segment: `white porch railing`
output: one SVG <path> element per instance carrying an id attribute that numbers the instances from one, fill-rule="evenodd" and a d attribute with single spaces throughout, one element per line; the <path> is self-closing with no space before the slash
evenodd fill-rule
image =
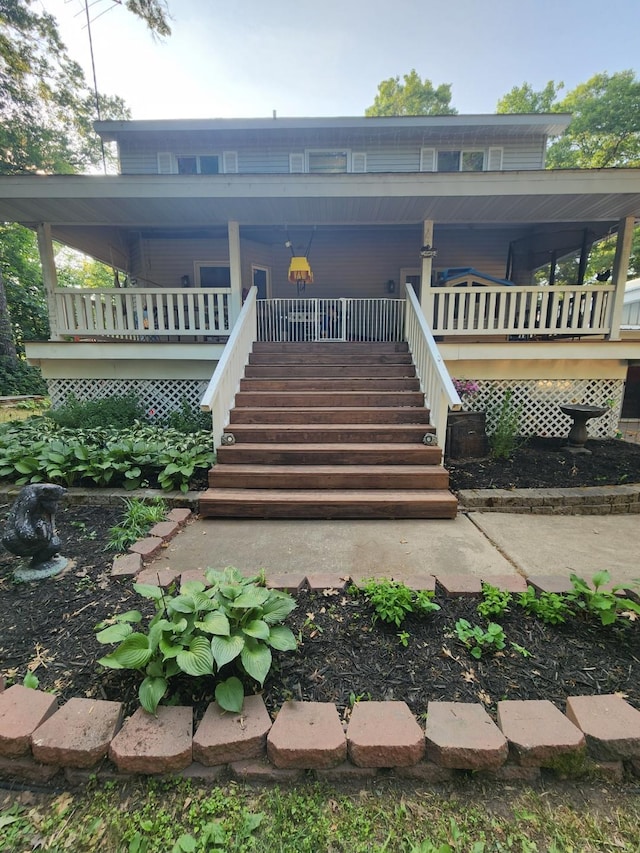
<path id="1" fill-rule="evenodd" d="M 230 290 L 226 288 L 202 288 L 180 289 L 158 288 L 96 289 L 58 289 L 54 292 L 59 334 L 86 337 L 101 336 L 146 339 L 186 336 L 229 336 L 233 324 L 230 312 Z"/>
<path id="2" fill-rule="evenodd" d="M 406 283 L 406 318 L 405 323 L 406 339 L 413 357 L 415 367 L 426 402 L 430 409 L 430 423 L 436 427 L 436 436 L 444 458 L 446 443 L 447 420 L 449 409 L 456 410 L 461 409 L 461 401 L 423 314 L 420 304 L 411 286 Z"/>
<path id="3" fill-rule="evenodd" d="M 257 288 L 252 287 L 246 299 L 238 319 L 201 401 L 201 408 L 206 411 L 211 411 L 214 448 L 219 446 L 237 392 L 254 342 L 256 338 L 257 322 L 256 304 Z"/>
<path id="4" fill-rule="evenodd" d="M 323 340 L 346 341 L 399 341 L 404 339 L 404 300 L 400 299 L 300 298 L 258 300 L 258 341 L 271 341 L 304 342 Z"/>
<path id="5" fill-rule="evenodd" d="M 427 289 L 425 313 L 435 335 L 506 335 L 514 337 L 530 337 L 548 335 L 567 335 L 606 334 L 610 331 L 612 307 L 615 289 L 612 285 L 555 286 L 496 286 L 477 287 L 434 287 Z"/>

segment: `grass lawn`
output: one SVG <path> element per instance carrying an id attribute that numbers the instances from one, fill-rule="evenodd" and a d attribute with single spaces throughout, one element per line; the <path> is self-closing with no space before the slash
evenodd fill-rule
<path id="1" fill-rule="evenodd" d="M 90 784 L 80 793 L 59 792 L 46 795 L 28 792 L 0 794 L 0 850 L 15 853 L 38 850 L 113 853 L 226 853 L 230 851 L 257 851 L 261 853 L 433 853 L 488 853 L 511 850 L 520 853 L 597 853 L 640 850 L 640 801 L 637 784 L 611 787 L 599 780 L 562 783 L 556 781 L 534 788 L 498 784 L 478 778 L 464 778 L 435 790 L 381 780 L 339 789 L 309 782 L 285 788 L 275 787 L 253 788 L 234 783 L 204 788 L 182 781 Z"/>

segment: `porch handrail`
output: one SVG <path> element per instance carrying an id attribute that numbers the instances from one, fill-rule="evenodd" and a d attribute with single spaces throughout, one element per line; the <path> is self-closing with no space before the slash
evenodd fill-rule
<path id="1" fill-rule="evenodd" d="M 405 334 L 425 399 L 430 411 L 430 423 L 436 427 L 436 437 L 444 458 L 446 446 L 447 418 L 449 410 L 460 410 L 462 405 L 461 401 L 423 313 L 419 302 L 411 285 L 405 282 L 406 304 Z"/>
<path id="2" fill-rule="evenodd" d="M 615 290 L 615 285 L 587 285 L 489 286 L 439 286 L 427 288 L 425 314 L 435 335 L 507 335 L 517 337 L 548 335 L 601 335 L 609 333 L 611 326 L 611 312 Z"/>
<path id="3" fill-rule="evenodd" d="M 251 287 L 240 314 L 201 401 L 201 410 L 211 411 L 214 448 L 220 445 L 225 426 L 248 361 L 253 344 L 257 336 L 257 314 L 256 310 L 257 288 Z"/>
<path id="4" fill-rule="evenodd" d="M 120 289 L 114 288 L 56 288 L 53 294 L 57 317 L 58 335 L 124 337 L 136 339 L 176 338 L 182 336 L 227 336 L 234 322 L 231 313 L 231 292 L 229 288 L 192 288 L 137 287 Z"/>

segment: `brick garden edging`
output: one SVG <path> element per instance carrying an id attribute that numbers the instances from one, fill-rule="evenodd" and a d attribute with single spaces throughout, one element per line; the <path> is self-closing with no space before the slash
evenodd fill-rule
<path id="1" fill-rule="evenodd" d="M 206 780 L 232 778 L 254 783 L 295 781 L 310 771 L 319 779 L 337 781 L 372 778 L 382 772 L 430 784 L 446 781 L 462 770 L 493 779 L 535 781 L 546 767 L 565 777 L 592 769 L 613 780 L 621 780 L 626 771 L 640 777 L 640 712 L 617 695 L 567 697 L 565 713 L 546 700 L 511 700 L 498 702 L 495 722 L 480 703 L 428 702 L 424 727 L 404 702 L 358 702 L 344 722 L 332 703 L 286 702 L 272 721 L 260 695 L 247 697 L 242 715 L 227 714 L 212 702 L 194 734 L 191 707 L 159 707 L 156 718 L 140 708 L 123 723 L 121 703 L 75 697 L 59 708 L 55 695 L 17 685 L 5 689 L 0 677 L 0 779 L 43 784 L 63 777 L 66 784 L 83 784 L 92 775 L 101 779 L 130 778 L 132 774 L 155 775 L 175 774 Z M 129 554 L 114 561 L 113 576 L 134 576 L 146 582 L 156 582 L 154 569 L 144 569 L 143 557 L 149 558 L 189 520 L 184 495 L 176 495 L 184 508 L 175 508 L 147 540 L 157 540 L 152 545 L 136 543 Z M 306 584 L 313 589 L 345 586 L 345 577 L 322 575 L 270 577 L 268 585 L 295 593 Z M 436 579 L 449 595 L 480 593 L 482 578 L 459 578 L 452 576 L 420 578 L 420 588 L 435 589 Z M 567 577 L 528 578 L 538 590 L 560 591 L 570 587 Z M 631 503 L 638 503 L 639 486 L 550 491 L 614 494 L 614 490 L 632 491 Z M 495 585 L 517 592 L 527 586 L 523 577 L 486 578 Z M 162 584 L 186 579 L 188 573 L 164 572 Z M 126 570 L 116 562 L 129 558 Z M 115 504 L 123 495 L 111 492 Z"/>
<path id="2" fill-rule="evenodd" d="M 465 511 L 528 513 L 554 515 L 594 515 L 640 513 L 640 483 L 630 485 L 544 489 L 491 489 L 461 490 L 458 494 L 460 510 Z"/>

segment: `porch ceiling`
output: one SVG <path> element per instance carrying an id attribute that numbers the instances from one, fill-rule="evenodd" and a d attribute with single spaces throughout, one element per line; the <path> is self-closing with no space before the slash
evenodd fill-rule
<path id="1" fill-rule="evenodd" d="M 619 170 L 462 173 L 458 175 L 431 173 L 408 173 L 325 176 L 314 175 L 122 176 L 13 176 L 0 179 L 0 220 L 32 225 L 44 221 L 56 226 L 195 227 L 222 225 L 233 219 L 243 225 L 354 225 L 413 224 L 429 219 L 441 224 L 513 224 L 612 221 L 631 215 L 640 216 L 640 170 Z"/>

